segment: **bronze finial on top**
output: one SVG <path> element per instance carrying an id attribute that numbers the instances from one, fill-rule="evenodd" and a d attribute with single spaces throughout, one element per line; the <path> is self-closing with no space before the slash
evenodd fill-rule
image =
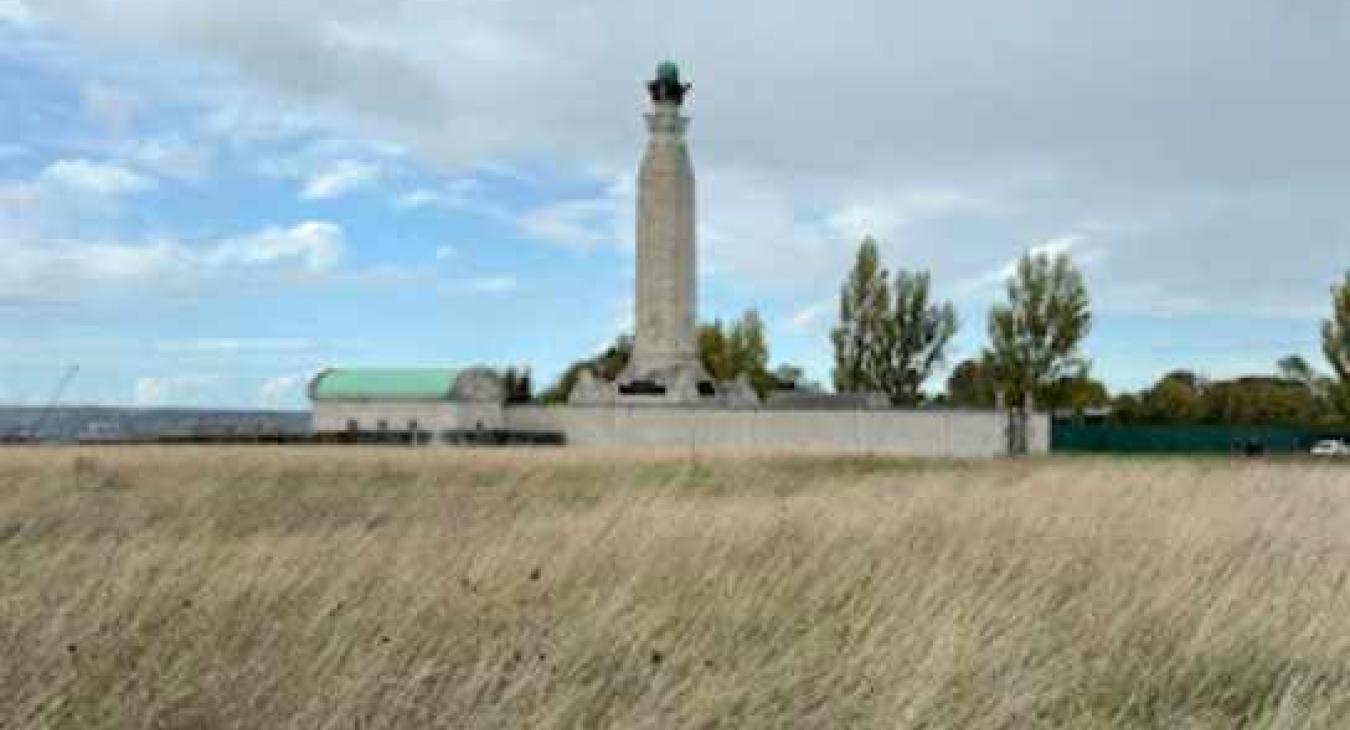
<path id="1" fill-rule="evenodd" d="M 658 65 L 655 79 L 647 84 L 653 102 L 673 102 L 677 105 L 682 104 L 685 96 L 692 87 L 692 84 L 681 82 L 679 68 L 675 62 L 667 60 Z"/>

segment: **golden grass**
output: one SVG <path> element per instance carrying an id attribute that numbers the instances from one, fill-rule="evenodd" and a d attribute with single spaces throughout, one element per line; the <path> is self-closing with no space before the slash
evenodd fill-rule
<path id="1" fill-rule="evenodd" d="M 1350 728 L 1350 471 L 1332 464 L 1190 460 L 1083 460 L 964 463 L 779 457 L 699 459 L 561 451 L 257 449 L 6 450 L 0 453 L 0 728 Z"/>

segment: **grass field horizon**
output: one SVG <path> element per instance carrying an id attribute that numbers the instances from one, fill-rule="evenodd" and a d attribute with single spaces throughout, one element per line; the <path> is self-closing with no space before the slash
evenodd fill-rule
<path id="1" fill-rule="evenodd" d="M 6 449 L 0 460 L 0 728 L 1335 728 L 1350 724 L 1350 470 L 1340 464 L 1293 460 L 1099 458 L 945 461 L 842 457 L 604 453 L 563 450 L 150 448 Z"/>

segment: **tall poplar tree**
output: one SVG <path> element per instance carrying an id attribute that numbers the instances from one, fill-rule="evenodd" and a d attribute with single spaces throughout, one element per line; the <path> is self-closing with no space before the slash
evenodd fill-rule
<path id="1" fill-rule="evenodd" d="M 1067 254 L 1028 253 L 1020 259 L 1007 285 L 1008 302 L 992 308 L 989 319 L 991 346 L 989 360 L 995 380 L 1003 391 L 1010 405 L 1024 405 L 1029 393 L 1043 403 L 1057 381 L 1085 376 L 1089 364 L 1079 355 L 1079 345 L 1090 330 L 1092 322 L 1087 291 L 1082 276 Z"/>
<path id="2" fill-rule="evenodd" d="M 931 277 L 927 271 L 913 272 L 901 269 L 896 275 L 894 287 L 894 304 L 881 334 L 879 360 L 881 371 L 881 388 L 896 405 L 915 405 L 922 397 L 921 389 L 936 367 L 944 362 L 948 344 L 956 332 L 958 325 L 955 309 L 951 302 L 937 303 L 931 299 Z"/>
<path id="3" fill-rule="evenodd" d="M 774 379 L 769 370 L 769 351 L 763 323 L 756 310 L 752 309 L 746 312 L 728 328 L 719 320 L 700 326 L 699 331 L 700 356 L 703 364 L 715 381 L 733 380 L 744 373 L 761 397 L 767 394 L 774 384 Z"/>
<path id="4" fill-rule="evenodd" d="M 720 319 L 708 324 L 699 325 L 698 339 L 701 362 L 714 380 L 729 380 L 735 377 L 736 367 L 732 353 L 729 346 L 727 334 Z"/>
<path id="5" fill-rule="evenodd" d="M 773 385 L 773 379 L 769 371 L 769 351 L 762 321 L 755 309 L 749 309 L 738 321 L 734 322 L 727 337 L 728 343 L 736 369 L 735 375 L 746 374 L 760 396 L 764 396 Z"/>
<path id="6" fill-rule="evenodd" d="M 1322 331 L 1322 346 L 1323 352 L 1336 376 L 1337 382 L 1332 394 L 1337 409 L 1345 416 L 1350 416 L 1350 272 L 1346 272 L 1344 283 L 1332 287 L 1332 316 L 1323 322 Z"/>
<path id="7" fill-rule="evenodd" d="M 883 390 L 884 366 L 882 355 L 885 333 L 892 314 L 887 273 L 880 263 L 878 248 L 874 239 L 868 235 L 861 243 L 851 273 L 841 289 L 838 321 L 831 334 L 834 351 L 833 381 L 836 392 L 862 392 Z"/>

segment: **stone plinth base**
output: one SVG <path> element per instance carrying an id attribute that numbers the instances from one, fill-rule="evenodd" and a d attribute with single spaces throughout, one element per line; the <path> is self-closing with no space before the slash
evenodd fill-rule
<path id="1" fill-rule="evenodd" d="M 571 405 L 600 406 L 640 406 L 644 405 L 663 406 L 705 406 L 727 408 L 746 408 L 758 406 L 761 400 L 745 376 L 733 381 L 715 381 L 699 377 L 696 373 L 686 369 L 678 369 L 668 373 L 648 373 L 642 378 L 622 377 L 614 382 L 598 380 L 589 370 L 582 372 L 568 397 Z"/>

